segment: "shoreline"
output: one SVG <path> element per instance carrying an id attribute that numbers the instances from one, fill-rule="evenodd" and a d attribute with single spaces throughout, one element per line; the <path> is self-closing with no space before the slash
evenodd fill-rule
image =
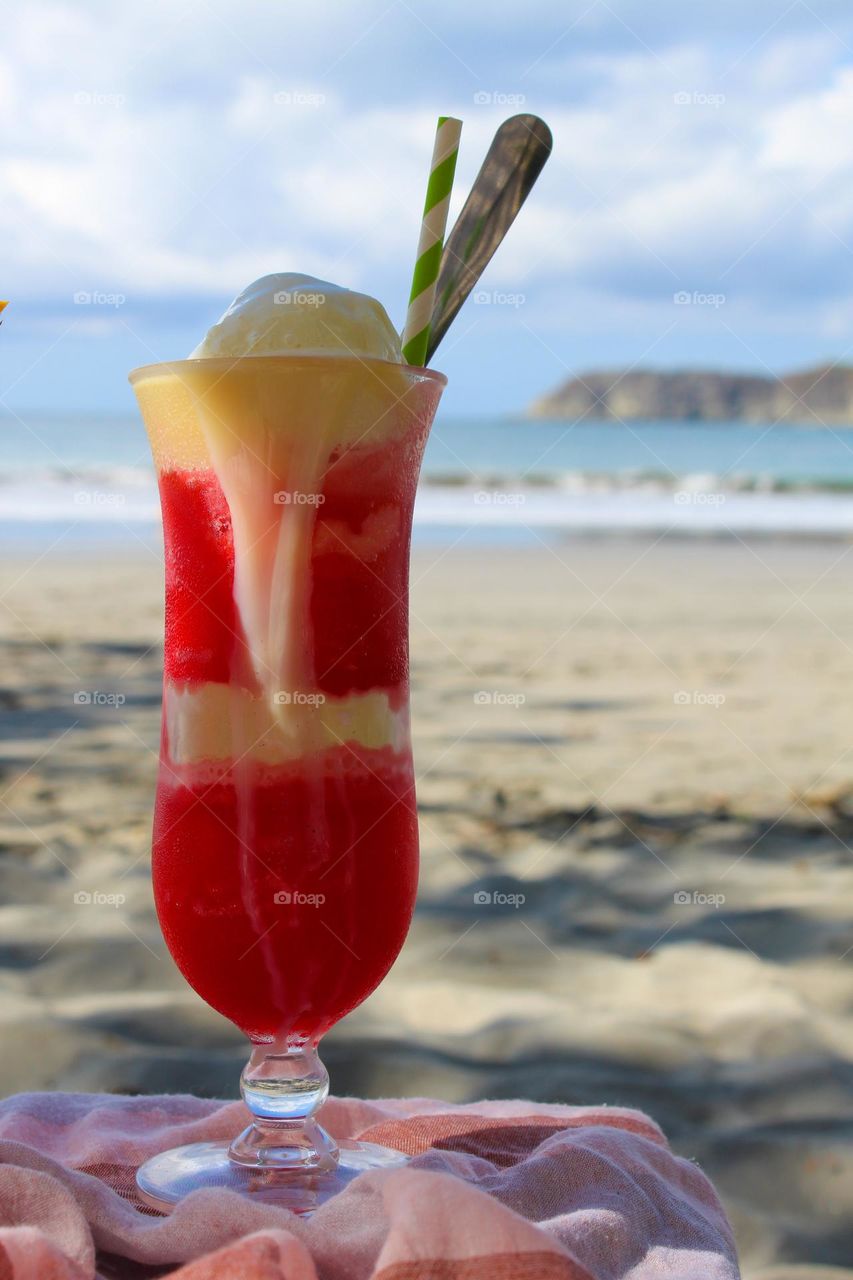
<path id="1" fill-rule="evenodd" d="M 412 555 L 456 548 L 462 544 L 482 554 L 499 549 L 534 554 L 543 549 L 578 546 L 640 546 L 654 543 L 687 547 L 720 546 L 754 542 L 766 546 L 843 546 L 853 542 L 853 500 L 850 501 L 849 527 L 778 528 L 749 524 L 740 526 L 712 525 L 667 525 L 664 521 L 641 525 L 562 525 L 519 521 L 515 523 L 449 523 L 442 520 L 423 520 L 415 522 L 412 540 Z M 162 534 L 160 521 L 126 523 L 110 522 L 69 524 L 67 520 L 13 522 L 0 519 L 0 547 L 8 564 L 24 563 L 49 555 L 52 559 L 83 558 L 96 562 L 119 558 L 162 557 Z"/>

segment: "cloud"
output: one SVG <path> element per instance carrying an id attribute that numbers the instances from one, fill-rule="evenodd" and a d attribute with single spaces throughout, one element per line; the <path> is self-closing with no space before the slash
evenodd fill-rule
<path id="1" fill-rule="evenodd" d="M 498 122 L 514 108 L 475 102 L 475 93 L 524 96 L 519 108 L 542 113 L 555 131 L 555 153 L 533 197 L 487 274 L 491 288 L 524 287 L 529 323 L 572 324 L 581 298 L 593 308 L 622 304 L 626 315 L 658 317 L 675 288 L 720 289 L 755 323 L 777 324 L 784 309 L 829 332 L 838 328 L 853 275 L 853 70 L 844 40 L 851 22 L 845 6 L 828 1 L 809 17 L 803 6 L 743 5 L 736 39 L 711 3 L 565 5 L 533 0 L 523 10 L 438 0 L 428 8 L 412 0 L 351 6 L 329 0 L 277 10 L 253 0 L 155 0 L 144 8 L 92 3 L 33 3 L 11 12 L 0 62 L 0 227 L 5 249 L 3 291 L 61 313 L 77 289 L 119 289 L 142 309 L 191 297 L 217 303 L 269 269 L 302 269 L 377 293 L 400 319 L 416 240 L 436 103 L 466 118 L 455 203 L 458 210 Z"/>

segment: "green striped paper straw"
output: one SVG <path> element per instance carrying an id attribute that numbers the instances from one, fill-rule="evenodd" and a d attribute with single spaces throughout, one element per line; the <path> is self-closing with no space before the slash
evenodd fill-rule
<path id="1" fill-rule="evenodd" d="M 461 120 L 441 116 L 438 121 L 416 260 L 405 326 L 402 337 L 402 352 L 404 361 L 411 366 L 423 366 L 425 362 L 432 314 L 462 125 Z"/>

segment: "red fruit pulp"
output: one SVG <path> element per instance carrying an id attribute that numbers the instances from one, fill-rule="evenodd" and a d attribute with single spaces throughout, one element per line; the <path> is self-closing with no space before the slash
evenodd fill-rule
<path id="1" fill-rule="evenodd" d="M 400 950 L 409 927 L 417 885 L 417 831 L 413 778 L 390 761 L 357 762 L 344 747 L 334 749 L 311 769 L 297 764 L 270 777 L 246 779 L 160 787 L 156 812 L 153 874 L 158 913 L 168 949 L 191 986 L 210 1004 L 258 1041 L 295 1033 L 315 1039 L 369 995 L 384 977 Z"/>
<path id="2" fill-rule="evenodd" d="M 314 1039 L 369 995 L 391 966 L 407 934 L 416 893 L 418 848 L 414 786 L 409 751 L 347 742 L 277 765 L 243 762 L 173 762 L 165 727 L 152 856 L 155 900 L 166 943 L 183 974 L 203 999 L 260 1042 L 297 1034 Z M 425 430 L 382 448 L 349 449 L 328 466 L 314 520 L 307 618 L 301 632 L 314 689 L 331 699 L 380 690 L 394 709 L 405 705 L 408 695 L 408 561 L 411 514 Z M 168 469 L 159 475 L 166 547 L 166 683 L 191 692 L 210 684 L 246 683 L 247 647 L 234 597 L 234 546 L 229 508 L 213 471 Z"/>

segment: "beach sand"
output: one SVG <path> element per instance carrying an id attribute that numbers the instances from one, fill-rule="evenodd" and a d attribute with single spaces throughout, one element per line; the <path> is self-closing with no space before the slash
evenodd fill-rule
<path id="1" fill-rule="evenodd" d="M 852 1275 L 853 1168 L 853 546 L 838 542 L 572 539 L 521 549 L 472 549 L 464 537 L 456 547 L 415 553 L 413 568 L 413 723 L 424 852 L 419 907 L 405 950 L 383 987 L 326 1039 L 325 1056 L 337 1093 L 620 1103 L 646 1109 L 661 1123 L 678 1151 L 699 1161 L 716 1182 L 736 1228 L 746 1275 L 771 1280 Z M 120 558 L 57 549 L 39 561 L 25 555 L 1 569 L 0 761 L 2 1089 L 182 1091 L 233 1097 L 246 1051 L 240 1035 L 185 987 L 159 937 L 149 885 L 149 832 L 158 745 L 161 612 L 160 562 L 141 548 Z M 124 896 L 124 902 L 74 902 L 79 893 Z"/>

